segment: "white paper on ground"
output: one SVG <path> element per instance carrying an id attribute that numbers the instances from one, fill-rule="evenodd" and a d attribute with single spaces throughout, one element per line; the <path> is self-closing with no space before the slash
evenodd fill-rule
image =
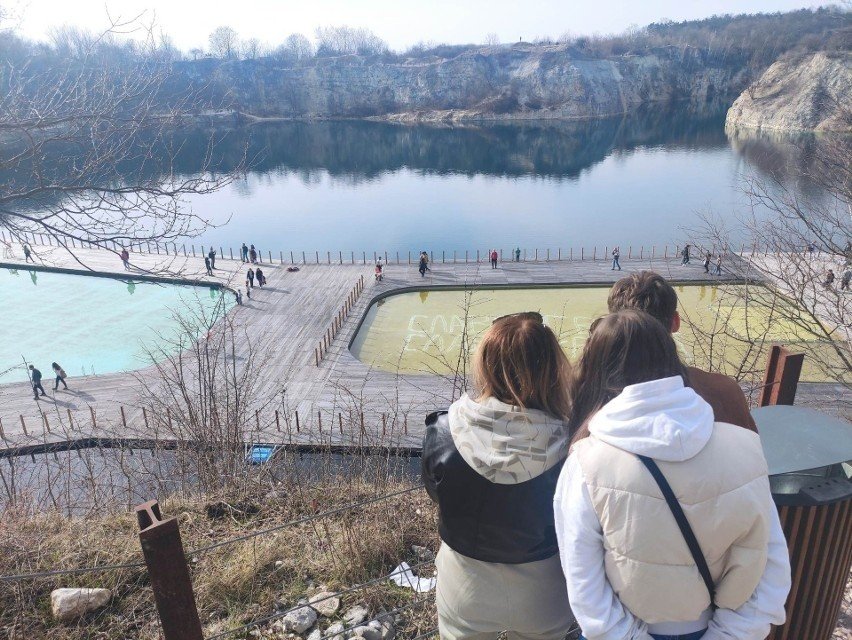
<path id="1" fill-rule="evenodd" d="M 389 579 L 394 582 L 399 586 L 413 589 L 416 593 L 423 593 L 428 592 L 434 589 L 436 585 L 436 577 L 426 578 L 416 576 L 406 562 L 403 562 L 390 574 Z"/>

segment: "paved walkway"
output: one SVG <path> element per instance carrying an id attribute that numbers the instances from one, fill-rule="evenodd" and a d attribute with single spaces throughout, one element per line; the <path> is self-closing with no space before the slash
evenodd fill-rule
<path id="1" fill-rule="evenodd" d="M 454 392 L 452 379 L 425 375 L 399 375 L 370 369 L 351 355 L 348 346 L 360 319 L 374 298 L 387 291 L 411 287 L 548 284 L 577 282 L 608 284 L 629 271 L 650 268 L 677 280 L 701 280 L 706 278 L 700 263 L 682 266 L 675 259 L 623 259 L 624 271 L 613 273 L 607 260 L 502 263 L 496 271 L 487 263 L 433 264 L 426 278 L 421 278 L 415 265 L 388 265 L 383 283 L 374 282 L 372 266 L 345 264 L 303 265 L 297 273 L 288 273 L 286 264 L 262 264 L 269 286 L 253 289 L 253 298 L 230 312 L 234 325 L 250 339 L 237 346 L 237 358 L 247 358 L 249 346 L 266 360 L 259 370 L 254 397 L 264 406 L 257 416 L 255 439 L 261 441 L 291 441 L 342 444 L 416 444 L 420 440 L 425 413 L 450 403 Z M 156 369 L 150 367 L 133 372 L 69 378 L 70 391 L 49 392 L 49 397 L 34 402 L 29 385 L 22 383 L 0 385 L 0 417 L 6 447 L 64 439 L 68 430 L 72 436 L 150 437 L 141 407 L 139 378 L 155 383 Z M 236 287 L 244 283 L 246 266 L 238 260 L 218 259 L 215 277 L 205 276 L 202 258 L 141 254 L 134 254 L 131 261 L 141 273 L 159 273 L 189 281 L 210 282 Z M 89 269 L 125 277 L 127 273 L 114 253 L 102 250 L 76 249 L 74 257 L 57 248 L 34 247 L 41 265 L 55 269 L 81 269 L 80 261 Z M 315 361 L 315 349 L 353 288 L 363 275 L 366 285 L 318 368 Z M 823 401 L 837 391 L 829 386 L 816 385 L 814 398 Z M 7 257 L 2 263 L 24 266 L 21 260 Z"/>

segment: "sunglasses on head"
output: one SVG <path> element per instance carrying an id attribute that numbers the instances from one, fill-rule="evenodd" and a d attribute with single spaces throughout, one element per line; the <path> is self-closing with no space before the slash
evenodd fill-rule
<path id="1" fill-rule="evenodd" d="M 504 315 L 494 319 L 492 322 L 493 325 L 503 320 L 516 317 L 526 319 L 530 319 L 543 324 L 543 317 L 541 313 L 536 311 L 527 311 Z"/>

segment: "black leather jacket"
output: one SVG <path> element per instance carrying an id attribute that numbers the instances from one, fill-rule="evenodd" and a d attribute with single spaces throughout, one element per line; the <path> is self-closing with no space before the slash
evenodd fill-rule
<path id="1" fill-rule="evenodd" d="M 456 552 L 474 559 L 494 563 L 517 564 L 543 560 L 557 553 L 553 508 L 555 488 L 562 465 L 558 464 L 536 478 L 517 484 L 497 484 L 488 480 L 471 468 L 458 452 L 450 432 L 447 411 L 440 411 L 427 415 L 422 457 L 422 475 L 427 491 L 439 508 L 439 533 L 443 541 Z"/>

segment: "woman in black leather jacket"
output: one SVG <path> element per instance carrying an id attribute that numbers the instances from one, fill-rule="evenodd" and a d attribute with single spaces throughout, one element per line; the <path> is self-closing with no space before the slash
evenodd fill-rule
<path id="1" fill-rule="evenodd" d="M 440 635 L 443 640 L 469 639 L 488 640 L 507 630 L 510 638 L 563 639 L 573 622 L 558 554 L 553 515 L 553 498 L 557 479 L 568 450 L 566 420 L 569 412 L 568 383 L 571 368 L 553 332 L 544 325 L 540 314 L 531 312 L 497 318 L 483 337 L 474 357 L 474 385 L 478 392 L 476 396 L 463 395 L 449 410 L 428 415 L 421 470 L 428 493 L 439 506 L 439 532 L 443 542 L 436 561 L 438 572 L 437 599 Z"/>

